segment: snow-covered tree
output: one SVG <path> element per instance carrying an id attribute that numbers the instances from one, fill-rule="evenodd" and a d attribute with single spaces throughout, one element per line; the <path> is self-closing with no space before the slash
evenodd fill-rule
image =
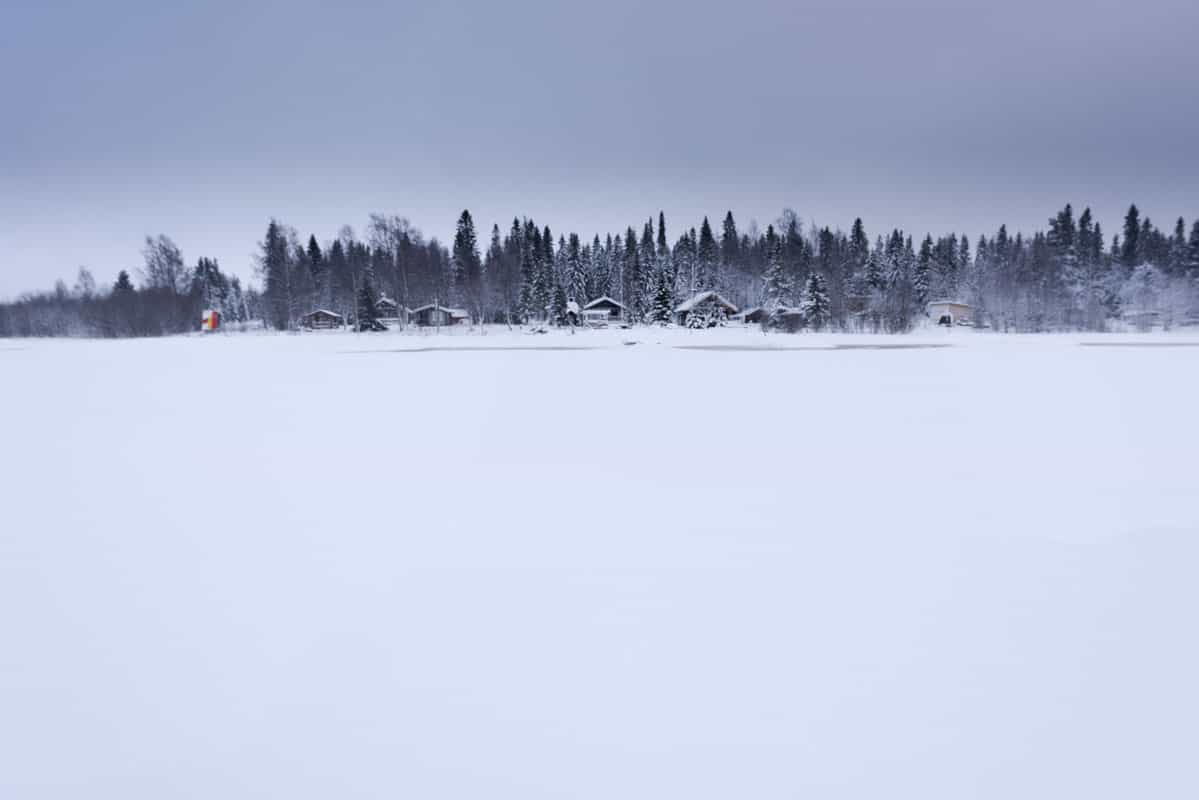
<path id="1" fill-rule="evenodd" d="M 823 330 L 828 324 L 830 320 L 831 305 L 825 281 L 822 275 L 814 272 L 807 280 L 801 309 L 806 325 L 816 330 Z"/>

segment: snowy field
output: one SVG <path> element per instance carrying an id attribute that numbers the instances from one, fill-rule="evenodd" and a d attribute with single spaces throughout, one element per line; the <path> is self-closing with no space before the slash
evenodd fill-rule
<path id="1" fill-rule="evenodd" d="M 495 330 L 486 335 L 239 335 L 132 341 L 0 341 L 4 454 L 0 475 L 0 798 L 588 798 L 1196 798 L 1199 676 L 1199 335 L 1015 336 L 940 331 L 904 337 L 766 336 L 756 330 L 555 332 L 541 336 Z"/>

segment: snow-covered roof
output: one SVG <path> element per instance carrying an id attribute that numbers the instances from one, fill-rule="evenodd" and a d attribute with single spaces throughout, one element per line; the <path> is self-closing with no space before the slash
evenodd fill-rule
<path id="1" fill-rule="evenodd" d="M 444 307 L 437 304 L 430 303 L 411 309 L 409 313 L 416 314 L 428 310 L 439 310 L 451 316 L 464 318 L 469 316 L 469 312 L 464 309 Z"/>
<path id="2" fill-rule="evenodd" d="M 738 313 L 737 316 L 747 317 L 756 313 L 764 310 L 759 306 L 755 307 L 748 308 Z"/>
<path id="3" fill-rule="evenodd" d="M 675 310 L 676 313 L 684 313 L 689 312 L 699 305 L 711 299 L 713 299 L 727 309 L 731 309 L 733 313 L 737 313 L 737 307 L 724 298 L 715 291 L 710 290 L 698 293 L 681 304 Z"/>
<path id="4" fill-rule="evenodd" d="M 377 300 L 376 304 L 377 306 L 381 305 L 398 306 L 397 302 L 389 298 L 385 295 L 383 295 Z"/>
<path id="5" fill-rule="evenodd" d="M 341 315 L 335 312 L 330 311 L 326 309 L 316 309 L 303 315 L 305 317 L 313 316 L 318 314 L 322 314 L 339 318 L 341 318 Z"/>
<path id="6" fill-rule="evenodd" d="M 580 312 L 580 308 L 578 303 L 572 300 L 567 302 L 566 307 L 567 312 L 572 313 L 578 315 Z"/>
<path id="7" fill-rule="evenodd" d="M 591 301 L 586 304 L 583 308 L 585 310 L 591 309 L 603 303 L 610 304 L 619 308 L 624 309 L 623 305 L 617 301 L 605 295 Z"/>
<path id="8" fill-rule="evenodd" d="M 929 307 L 936 306 L 952 306 L 966 308 L 972 307 L 966 303 L 954 300 L 949 300 L 943 299 L 941 300 L 935 300 L 931 301 L 927 304 Z"/>

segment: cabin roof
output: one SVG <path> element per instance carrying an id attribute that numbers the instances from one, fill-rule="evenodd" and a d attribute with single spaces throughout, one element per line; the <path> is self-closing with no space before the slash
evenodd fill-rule
<path id="1" fill-rule="evenodd" d="M 592 309 L 602 304 L 606 303 L 621 309 L 625 309 L 623 305 L 610 297 L 605 295 L 595 299 L 583 306 L 583 310 L 587 310 Z"/>
<path id="2" fill-rule="evenodd" d="M 698 293 L 681 304 L 675 309 L 675 313 L 683 313 L 690 312 L 699 305 L 713 298 L 719 304 L 723 306 L 727 309 L 731 309 L 734 314 L 738 311 L 737 307 L 715 291 L 710 290 Z"/>
<path id="3" fill-rule="evenodd" d="M 409 312 L 414 314 L 429 310 L 439 310 L 444 312 L 453 317 L 459 317 L 464 318 L 469 316 L 469 312 L 466 309 L 445 307 L 438 304 L 429 303 L 412 309 Z"/>

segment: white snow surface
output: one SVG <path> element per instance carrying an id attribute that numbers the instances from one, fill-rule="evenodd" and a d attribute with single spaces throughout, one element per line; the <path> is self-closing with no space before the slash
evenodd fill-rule
<path id="1" fill-rule="evenodd" d="M 903 337 L 765 335 L 753 328 L 519 333 L 216 335 L 133 341 L 0 341 L 4 453 L 0 465 L 0 790 L 2 798 L 722 798 L 1195 798 L 1199 792 L 1193 759 L 1198 715 L 1199 335 L 1006 336 L 953 329 Z"/>

